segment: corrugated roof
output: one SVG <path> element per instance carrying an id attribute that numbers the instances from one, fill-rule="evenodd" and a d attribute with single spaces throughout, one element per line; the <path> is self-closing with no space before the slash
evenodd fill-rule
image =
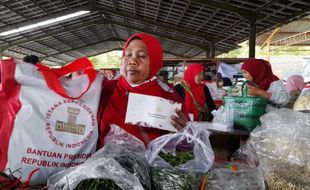
<path id="1" fill-rule="evenodd" d="M 140 31 L 152 34 L 159 38 L 162 43 L 166 55 L 178 57 L 194 58 L 205 56 L 206 52 L 210 52 L 214 42 L 215 54 L 219 54 L 237 48 L 237 44 L 248 39 L 250 28 L 250 20 L 256 19 L 256 30 L 258 35 L 296 19 L 309 15 L 310 4 L 308 0 L 293 1 L 289 0 L 206 0 L 192 0 L 188 1 L 182 0 L 91 0 L 0 0 L 0 33 L 8 30 L 58 17 L 81 10 L 90 10 L 90 13 L 64 21 L 6 36 L 0 36 L 0 48 L 4 50 L 4 55 L 21 58 L 27 54 L 35 54 L 42 58 L 45 63 L 62 65 L 82 56 L 91 56 L 121 48 L 127 38 L 131 35 Z"/>
<path id="2" fill-rule="evenodd" d="M 280 29 L 276 32 L 271 41 L 271 44 L 276 45 L 275 42 L 278 41 L 286 39 L 293 36 L 297 36 L 296 38 L 302 34 L 305 33 L 306 38 L 302 40 L 300 40 L 296 39 L 296 43 L 293 44 L 296 45 L 306 46 L 310 45 L 310 15 L 309 15 L 305 17 L 289 23 L 285 25 L 280 27 Z M 272 31 L 263 34 L 257 37 L 256 44 L 261 45 L 265 42 L 272 32 Z"/>

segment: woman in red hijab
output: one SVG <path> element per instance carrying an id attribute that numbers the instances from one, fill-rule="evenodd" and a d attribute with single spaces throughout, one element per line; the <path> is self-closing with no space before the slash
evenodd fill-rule
<path id="1" fill-rule="evenodd" d="M 125 124 L 125 120 L 128 100 L 128 96 L 129 92 L 162 97 L 177 102 L 181 102 L 180 97 L 166 84 L 158 80 L 157 79 L 156 75 L 163 65 L 163 51 L 159 41 L 152 36 L 144 33 L 139 33 L 130 37 L 127 41 L 123 49 L 121 70 L 121 77 L 117 80 L 110 80 L 103 83 L 102 95 L 99 113 L 100 132 L 99 143 L 99 148 L 104 145 L 104 138 L 110 130 L 110 124 L 115 124 L 141 140 L 146 144 L 150 141 L 162 135 L 168 132 L 158 129 L 141 127 L 134 125 Z M 178 116 L 171 116 L 172 121 L 171 122 L 174 127 L 178 129 L 183 128 L 186 124 L 187 120 L 180 110 L 176 110 Z"/>
<path id="2" fill-rule="evenodd" d="M 245 60 L 241 68 L 243 75 L 246 80 L 253 81 L 259 87 L 249 86 L 248 94 L 255 96 L 261 96 L 269 100 L 270 104 L 266 105 L 266 111 L 270 111 L 276 108 L 284 107 L 290 100 L 290 96 L 283 82 L 278 77 L 273 74 L 272 69 L 270 63 L 262 59 L 248 58 L 250 59 Z"/>
<path id="3" fill-rule="evenodd" d="M 180 84 L 175 86 L 175 88 L 178 93 L 185 101 L 185 111 L 187 115 L 195 121 L 212 121 L 212 116 L 211 111 L 216 109 L 214 102 L 207 86 L 203 85 L 204 73 L 204 67 L 199 64 L 189 64 L 185 72 L 184 76 L 184 80 Z"/>

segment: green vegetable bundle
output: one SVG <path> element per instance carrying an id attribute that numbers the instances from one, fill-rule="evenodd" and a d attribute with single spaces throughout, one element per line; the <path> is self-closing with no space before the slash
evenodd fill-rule
<path id="1" fill-rule="evenodd" d="M 80 182 L 79 185 L 74 189 L 77 190 L 111 190 L 123 190 L 117 185 L 116 185 L 114 181 L 107 179 L 88 179 Z"/>
<path id="2" fill-rule="evenodd" d="M 188 152 L 176 152 L 176 155 L 174 156 L 170 154 L 166 154 L 162 152 L 160 152 L 159 156 L 165 160 L 167 162 L 174 167 L 177 166 L 184 164 L 190 160 L 194 159 L 194 155 L 192 153 Z"/>
<path id="3" fill-rule="evenodd" d="M 151 186 L 150 181 L 150 175 L 149 166 L 147 162 L 144 157 L 142 157 L 139 153 L 133 152 L 129 150 L 124 149 L 120 149 L 119 153 L 114 155 L 113 155 L 115 160 L 122 166 L 123 170 L 126 170 L 136 177 L 140 182 L 144 188 L 145 190 L 150 189 Z"/>
<path id="4" fill-rule="evenodd" d="M 157 167 L 153 167 L 151 172 L 153 188 L 156 190 L 187 190 L 198 189 L 200 185 L 203 174 L 194 172 L 180 170 L 174 169 L 170 169 Z M 159 155 L 162 158 L 172 166 L 175 167 L 184 164 L 190 160 L 194 159 L 194 155 L 190 152 L 183 152 L 177 151 L 175 156 L 172 155 L 167 153 L 167 154 L 160 152 Z"/>
<path id="5" fill-rule="evenodd" d="M 168 169 L 163 168 L 153 167 L 151 171 L 153 188 L 155 190 L 192 190 L 199 189 L 202 180 L 203 174 L 201 173 L 187 171 Z"/>
<path id="6" fill-rule="evenodd" d="M 84 163 L 74 168 L 70 168 L 62 171 L 50 177 L 48 181 L 49 187 L 56 190 L 69 189 L 75 188 L 78 190 L 106 189 L 117 190 L 122 189 L 126 190 L 139 189 L 151 190 L 152 186 L 151 184 L 150 169 L 146 159 L 145 158 L 143 153 L 139 152 L 135 152 L 127 149 L 127 146 L 114 144 L 112 145 L 106 145 L 105 147 L 90 158 Z"/>

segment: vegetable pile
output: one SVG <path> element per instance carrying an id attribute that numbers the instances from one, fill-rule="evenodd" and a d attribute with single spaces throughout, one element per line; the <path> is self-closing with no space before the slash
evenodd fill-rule
<path id="1" fill-rule="evenodd" d="M 166 154 L 162 152 L 160 152 L 159 156 L 165 160 L 167 162 L 174 167 L 180 165 L 184 164 L 190 160 L 194 159 L 194 155 L 192 153 L 184 152 L 176 152 L 176 156 L 174 156 L 170 154 Z"/>
<path id="2" fill-rule="evenodd" d="M 158 190 L 189 190 L 198 189 L 201 183 L 202 179 L 201 179 L 203 174 L 188 171 L 176 170 L 167 169 L 163 168 L 153 167 L 151 172 L 152 178 L 153 189 Z"/>
<path id="3" fill-rule="evenodd" d="M 201 182 L 201 178 L 203 174 L 194 172 L 175 169 L 171 169 L 158 167 L 152 167 L 151 173 L 152 179 L 153 188 L 156 190 L 185 190 L 198 189 Z M 194 155 L 190 152 L 183 152 L 177 151 L 175 156 L 161 152 L 160 151 L 159 156 L 162 158 L 172 166 L 175 167 L 184 164 L 189 161 L 193 159 L 194 159 Z"/>
<path id="4" fill-rule="evenodd" d="M 107 179 L 88 179 L 80 182 L 79 185 L 74 189 L 77 190 L 92 190 L 96 189 L 117 190 L 123 190 L 117 185 L 116 185 L 114 181 Z"/>
<path id="5" fill-rule="evenodd" d="M 59 190 L 66 189 L 95 189 L 128 190 L 136 190 L 141 189 L 150 190 L 151 188 L 150 168 L 143 154 L 129 150 L 126 145 L 107 144 L 104 148 L 100 150 L 85 162 L 79 166 L 59 172 L 48 179 L 48 184 L 51 189 Z"/>

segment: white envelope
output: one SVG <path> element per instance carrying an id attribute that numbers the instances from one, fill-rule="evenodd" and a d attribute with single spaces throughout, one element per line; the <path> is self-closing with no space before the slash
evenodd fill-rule
<path id="1" fill-rule="evenodd" d="M 155 96 L 145 95 L 134 93 L 129 93 L 127 109 L 125 121 L 126 124 L 136 125 L 144 127 L 148 127 L 171 131 L 175 132 L 178 130 L 170 124 L 171 118 L 170 120 L 171 115 L 176 115 L 175 110 L 176 108 L 181 109 L 181 103 L 174 102 L 166 99 Z"/>

